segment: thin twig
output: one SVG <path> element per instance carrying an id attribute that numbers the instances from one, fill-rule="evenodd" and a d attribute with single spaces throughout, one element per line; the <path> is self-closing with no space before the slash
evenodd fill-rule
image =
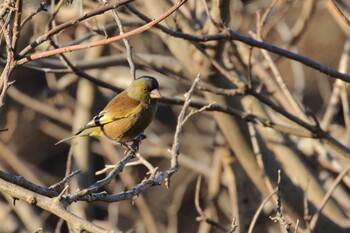
<path id="1" fill-rule="evenodd" d="M 277 205 L 276 216 L 272 217 L 269 218 L 275 222 L 279 222 L 282 227 L 289 233 L 291 233 L 291 224 L 287 222 L 283 216 L 282 211 L 282 207 L 281 190 L 281 170 L 278 170 L 278 174 L 277 191 Z"/>
<path id="2" fill-rule="evenodd" d="M 58 200 L 61 200 L 64 194 L 65 194 L 69 187 L 69 185 L 66 185 L 58 196 L 57 195 Z"/>
<path id="3" fill-rule="evenodd" d="M 185 99 L 183 107 L 178 117 L 177 125 L 172 146 L 171 153 L 172 154 L 171 165 L 172 168 L 177 168 L 178 166 L 178 157 L 180 152 L 179 151 L 179 137 L 182 131 L 182 128 L 184 124 L 184 119 L 186 118 L 185 114 L 190 105 L 191 101 L 192 94 L 196 87 L 196 86 L 200 80 L 200 74 L 198 74 L 192 85 L 190 89 L 185 95 Z"/>
<path id="4" fill-rule="evenodd" d="M 346 174 L 350 171 L 350 166 L 348 166 L 348 167 L 344 169 L 345 170 L 341 172 L 334 181 L 330 188 L 328 190 L 321 202 L 319 207 L 317 209 L 310 222 L 310 228 L 312 232 L 314 230 L 320 214 L 333 193 Z"/>
<path id="5" fill-rule="evenodd" d="M 155 167 L 143 157 L 142 157 L 140 153 L 136 153 L 136 157 L 138 160 L 134 162 L 134 165 L 133 162 L 127 164 L 127 166 L 131 166 L 141 164 L 145 166 L 148 170 L 147 175 L 148 173 L 150 178 L 151 176 L 151 178 L 155 176 L 157 171 L 158 171 L 158 167 Z"/>
<path id="6" fill-rule="evenodd" d="M 204 7 L 206 13 L 211 22 L 214 26 L 220 30 L 221 28 L 221 31 L 223 27 L 217 22 L 215 20 L 210 13 L 210 12 L 207 2 L 205 0 L 201 0 L 202 3 Z"/>
<path id="7" fill-rule="evenodd" d="M 49 189 L 53 189 L 55 190 L 60 187 L 64 184 L 67 183 L 70 178 L 80 173 L 81 171 L 81 169 L 79 169 L 77 170 L 70 173 L 70 174 L 60 181 L 50 186 Z"/>
<path id="8" fill-rule="evenodd" d="M 109 170 L 111 170 L 115 168 L 115 165 L 108 165 L 106 164 L 104 168 L 95 172 L 95 175 L 100 175 L 108 171 Z"/>
<path id="9" fill-rule="evenodd" d="M 304 120 L 308 120 L 300 104 L 296 99 L 288 88 L 282 76 L 273 60 L 269 54 L 266 50 L 261 50 L 262 53 L 265 59 L 268 63 L 273 74 L 273 76 L 278 86 L 288 101 L 294 111 L 298 114 L 300 118 Z M 252 34 L 257 40 L 262 41 L 262 36 L 258 34 L 253 34 L 255 33 L 251 32 L 251 36 Z"/>
<path id="10" fill-rule="evenodd" d="M 329 2 L 332 7 L 333 5 L 333 7 L 338 14 L 339 15 L 340 15 L 342 19 L 346 22 L 348 26 L 350 26 L 350 22 L 348 18 L 346 16 L 341 10 L 334 0 L 328 0 L 328 2 Z"/>
<path id="11" fill-rule="evenodd" d="M 13 29 L 12 45 L 11 47 L 14 52 L 18 51 L 17 50 L 17 46 L 20 32 L 21 20 L 22 14 L 22 10 L 23 0 L 16 0 L 15 5 L 15 13 L 14 17 L 13 26 L 12 31 Z"/>
<path id="12" fill-rule="evenodd" d="M 57 15 L 59 11 L 62 7 L 65 1 L 66 0 L 61 0 L 56 4 L 51 4 L 51 10 L 52 12 L 49 20 L 48 25 L 52 26 L 56 16 Z M 50 32 L 52 29 L 53 28 L 50 28 Z"/>
<path id="13" fill-rule="evenodd" d="M 295 226 L 295 228 L 294 233 L 298 233 L 299 223 L 299 219 L 297 219 Z"/>
<path id="14" fill-rule="evenodd" d="M 294 45 L 301 39 L 304 34 L 305 31 L 310 23 L 312 14 L 316 11 L 316 5 L 317 1 L 315 0 L 310 0 L 308 1 L 303 1 L 303 5 L 301 14 L 297 17 L 297 21 L 296 21 L 291 29 L 291 36 L 288 40 L 289 45 Z"/>
<path id="15" fill-rule="evenodd" d="M 124 38 L 123 41 L 126 48 L 126 54 L 127 58 L 130 68 L 131 77 L 132 77 L 134 81 L 136 78 L 136 68 L 133 60 L 132 49 L 129 42 L 127 38 Z M 113 10 L 113 15 L 118 26 L 120 34 L 121 35 L 125 34 L 121 20 L 116 10 Z"/>
<path id="16" fill-rule="evenodd" d="M 266 204 L 272 197 L 274 195 L 277 193 L 277 188 L 275 188 L 275 190 L 266 197 L 260 205 L 256 212 L 255 213 L 253 218 L 251 222 L 247 233 L 252 233 L 255 225 L 261 212 Z"/>
<path id="17" fill-rule="evenodd" d="M 23 29 L 23 28 L 26 24 L 27 23 L 36 15 L 42 11 L 47 11 L 46 6 L 47 8 L 47 3 L 45 2 L 41 2 L 38 8 L 34 11 L 29 14 L 22 22 L 20 28 L 20 30 Z"/>
<path id="18" fill-rule="evenodd" d="M 270 13 L 276 4 L 277 2 L 277 0 L 273 0 L 265 11 L 262 16 L 260 16 L 260 12 L 258 10 L 257 15 L 257 33 L 262 39 L 262 30 L 267 20 Z"/>
<path id="19" fill-rule="evenodd" d="M 11 66 L 6 64 L 6 65 L 3 71 L 3 74 L 0 81 L 0 85 L 2 88 L 2 89 L 0 88 L 1 91 L 0 96 L 0 108 L 2 107 L 4 103 L 4 99 L 7 92 L 9 88 L 14 82 L 15 81 L 9 82 L 8 80 L 10 76 L 11 72 L 12 74 L 13 69 L 11 69 Z M 12 60 L 10 57 L 9 61 Z"/>
<path id="20" fill-rule="evenodd" d="M 211 219 L 206 216 L 200 205 L 199 201 L 199 197 L 201 181 L 201 176 L 199 176 L 197 180 L 195 194 L 195 206 L 197 211 L 199 215 L 197 218 L 197 221 L 203 221 L 216 228 L 223 232 L 234 232 L 237 226 L 235 224 L 234 226 L 234 221 L 232 222 L 233 224 L 232 229 L 230 229 L 230 230 L 223 226 L 218 222 Z"/>
<path id="21" fill-rule="evenodd" d="M 136 166 L 141 164 L 145 166 L 149 171 L 148 173 L 152 176 L 149 177 L 154 177 L 158 169 L 156 166 L 156 168 L 144 158 L 139 154 L 141 153 L 136 153 L 135 155 L 138 160 L 127 163 L 125 167 Z M 104 173 L 109 170 L 113 169 L 116 166 L 114 165 L 104 165 L 106 166 L 102 169 L 94 173 L 97 175 L 103 174 Z"/>
<path id="22" fill-rule="evenodd" d="M 202 112 L 205 111 L 215 104 L 217 103 L 213 102 L 211 103 L 210 103 L 200 108 L 195 110 L 191 110 L 189 114 L 184 118 L 183 123 L 183 124 L 187 122 L 188 119 L 194 115 Z"/>

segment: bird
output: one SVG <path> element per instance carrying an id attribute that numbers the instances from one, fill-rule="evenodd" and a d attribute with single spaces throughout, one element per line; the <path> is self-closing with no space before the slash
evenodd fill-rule
<path id="1" fill-rule="evenodd" d="M 120 144 L 130 149 L 130 147 L 126 143 L 132 141 L 146 129 L 153 119 L 157 110 L 158 100 L 161 96 L 159 90 L 159 86 L 158 82 L 154 77 L 148 76 L 141 76 L 133 81 L 130 86 L 112 99 L 99 114 L 94 117 L 84 126 L 71 135 L 55 143 L 56 145 L 71 139 L 79 137 L 105 137 L 117 144 Z"/>

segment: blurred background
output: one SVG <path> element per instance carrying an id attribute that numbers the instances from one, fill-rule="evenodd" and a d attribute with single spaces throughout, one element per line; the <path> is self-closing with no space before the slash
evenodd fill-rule
<path id="1" fill-rule="evenodd" d="M 344 177 L 323 209 L 316 224 L 309 223 L 337 176 L 349 166 L 349 159 L 336 152 L 326 141 L 282 133 L 223 112 L 204 111 L 191 117 L 184 127 L 180 140 L 180 170 L 172 177 L 170 189 L 163 185 L 150 188 L 134 199 L 114 203 L 92 202 L 76 202 L 69 207 L 72 212 L 100 226 L 125 232 L 196 232 L 203 233 L 225 231 L 197 218 L 199 214 L 194 203 L 197 178 L 202 177 L 198 201 L 205 215 L 230 231 L 232 220 L 238 226 L 235 232 L 247 232 L 261 203 L 276 187 L 278 168 L 282 172 L 281 190 L 283 215 L 294 231 L 297 224 L 297 232 L 350 232 L 350 176 Z M 82 169 L 81 173 L 70 180 L 68 193 L 73 193 L 79 189 L 87 187 L 106 175 L 94 175 L 106 165 L 117 163 L 124 155 L 124 149 L 103 139 L 78 139 L 55 146 L 56 142 L 87 123 L 96 114 L 120 91 L 129 85 L 132 79 L 123 41 L 115 43 L 41 59 L 29 62 L 17 67 L 9 78 L 15 82 L 6 93 L 0 116 L 0 128 L 9 128 L 0 134 L 0 170 L 22 176 L 35 184 L 47 187 L 63 179 L 67 171 Z M 311 125 L 317 118 L 323 130 L 348 147 L 350 142 L 348 84 L 285 57 L 271 53 L 265 54 L 259 49 L 234 40 L 215 40 L 200 43 L 172 36 L 154 27 L 129 39 L 138 76 L 148 74 L 158 79 L 162 96 L 181 99 L 198 73 L 202 75 L 201 86 L 194 92 L 194 101 L 216 104 L 245 113 L 251 113 L 285 126 L 300 127 L 257 99 L 247 94 L 232 96 L 219 95 L 212 90 L 236 88 L 230 75 L 237 77 L 243 83 L 251 83 L 253 88 L 284 110 Z M 176 32 L 194 35 L 214 35 L 231 30 L 297 53 L 348 74 L 348 50 L 345 46 L 349 32 L 349 27 L 330 1 L 303 0 L 251 1 L 227 1 L 189 0 L 184 5 L 160 24 Z M 156 118 L 145 132 L 146 138 L 141 144 L 140 155 L 149 162 L 127 166 L 116 180 L 104 188 L 109 194 L 131 189 L 148 176 L 149 168 L 145 164 L 163 171 L 169 168 L 171 155 L 168 150 L 172 144 L 180 107 L 163 100 L 159 105 Z M 46 1 L 43 10 L 32 16 L 20 30 L 17 54 L 51 29 L 93 10 L 103 7 L 102 2 L 74 0 L 71 4 L 62 1 Z M 68 225 L 53 214 L 19 200 L 14 207 L 12 198 L 6 194 L 0 194 L 0 232 L 33 232 L 41 228 L 46 232 L 68 232 Z M 60 47 L 97 41 L 120 34 L 111 10 L 72 25 L 52 36 L 28 54 L 38 53 Z M 150 0 L 131 2 L 134 11 L 124 6 L 116 9 L 126 33 L 146 23 L 135 14 L 135 10 L 141 12 L 151 19 L 159 17 L 177 1 Z M 287 232 L 268 217 L 276 215 L 277 202 L 275 196 L 264 205 L 252 232 Z M 41 1 L 23 0 L 22 20 L 40 8 Z M 1 30 L 0 70 L 4 71 L 7 56 L 4 31 Z M 337 1 L 337 5 L 346 15 L 350 1 Z M 2 15 L 1 26 L 6 26 L 8 12 Z M 98 80 L 110 84 L 114 89 L 102 87 Z M 69 154 L 73 155 L 71 164 L 66 164 Z M 87 80 L 87 74 L 94 79 Z"/>

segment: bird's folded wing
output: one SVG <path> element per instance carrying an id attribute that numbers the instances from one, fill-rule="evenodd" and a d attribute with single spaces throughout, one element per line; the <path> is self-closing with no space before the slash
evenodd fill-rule
<path id="1" fill-rule="evenodd" d="M 95 126 L 100 125 L 108 124 L 108 123 L 121 119 L 127 118 L 137 113 L 141 110 L 141 105 L 140 101 L 134 99 L 129 97 L 126 93 L 125 91 L 110 101 L 104 109 L 104 110 L 100 112 L 101 113 L 92 120 L 96 119 L 95 120 Z"/>
<path id="2" fill-rule="evenodd" d="M 140 111 L 141 106 L 140 102 L 131 98 L 115 98 L 107 105 L 103 111 L 102 111 L 83 127 L 77 131 L 77 134 L 81 133 L 82 131 L 86 129 L 104 125 L 121 119 L 127 118 L 136 114 Z"/>

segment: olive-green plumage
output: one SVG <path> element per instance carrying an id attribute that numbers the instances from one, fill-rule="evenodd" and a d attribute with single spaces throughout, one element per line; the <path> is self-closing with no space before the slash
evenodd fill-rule
<path id="1" fill-rule="evenodd" d="M 83 127 L 72 135 L 56 143 L 56 145 L 67 140 L 77 137 L 89 136 L 96 137 L 106 137 L 115 142 L 124 143 L 132 140 L 146 129 L 153 119 L 157 108 L 157 100 L 160 96 L 158 89 L 158 83 L 155 78 L 148 76 L 142 76 L 132 82 L 130 86 L 111 100 L 102 111 Z"/>

